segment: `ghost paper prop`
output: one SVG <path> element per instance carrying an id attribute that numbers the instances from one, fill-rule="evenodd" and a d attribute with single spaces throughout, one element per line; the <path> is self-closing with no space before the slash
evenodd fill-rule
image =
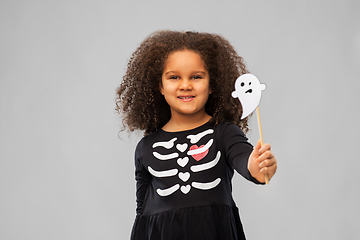
<path id="1" fill-rule="evenodd" d="M 237 78 L 237 79 L 235 83 L 235 91 L 232 92 L 232 96 L 233 98 L 237 98 L 239 99 L 243 109 L 243 114 L 242 112 L 241 120 L 245 118 L 254 111 L 259 104 L 260 102 L 262 90 L 266 88 L 266 84 L 261 84 L 258 78 L 255 76 L 251 74 L 244 74 Z"/>

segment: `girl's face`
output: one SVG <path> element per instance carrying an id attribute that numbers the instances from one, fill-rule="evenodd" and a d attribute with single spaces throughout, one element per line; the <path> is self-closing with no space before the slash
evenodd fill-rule
<path id="1" fill-rule="evenodd" d="M 181 115 L 190 115 L 200 117 L 205 114 L 205 105 L 211 92 L 209 84 L 210 84 L 210 79 L 209 74 L 204 65 L 204 63 L 199 54 L 189 50 L 182 50 L 174 52 L 168 56 L 162 76 L 162 83 L 160 87 L 161 94 L 164 95 L 165 99 L 170 106 L 172 118 Z"/>

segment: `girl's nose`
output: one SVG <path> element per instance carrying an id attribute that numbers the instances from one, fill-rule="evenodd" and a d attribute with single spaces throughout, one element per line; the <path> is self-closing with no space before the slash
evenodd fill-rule
<path id="1" fill-rule="evenodd" d="M 180 82 L 180 86 L 178 87 L 182 90 L 192 90 L 192 85 L 190 80 L 188 79 L 182 79 Z"/>

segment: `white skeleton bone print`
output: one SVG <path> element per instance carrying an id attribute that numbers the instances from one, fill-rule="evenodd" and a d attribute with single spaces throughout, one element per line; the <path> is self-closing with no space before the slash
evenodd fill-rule
<path id="1" fill-rule="evenodd" d="M 209 162 L 194 165 L 190 167 L 190 171 L 183 172 L 182 168 L 189 164 L 190 156 L 197 161 L 199 161 L 205 157 L 209 151 L 209 149 L 213 144 L 214 139 L 210 139 L 205 145 L 198 146 L 196 145 L 204 136 L 215 133 L 212 128 L 194 135 L 188 135 L 186 138 L 190 140 L 191 146 L 185 142 L 176 143 L 178 139 L 176 137 L 169 140 L 170 141 L 157 142 L 152 145 L 153 151 L 153 156 L 160 161 L 176 161 L 179 168 L 175 168 L 161 171 L 154 169 L 150 166 L 148 166 L 148 170 L 154 177 L 158 178 L 178 176 L 179 180 L 179 183 L 164 189 L 158 188 L 156 191 L 159 196 L 168 196 L 179 190 L 184 194 L 190 193 L 191 187 L 202 190 L 208 190 L 216 187 L 221 182 L 221 178 L 217 178 L 210 182 L 191 182 L 191 184 L 184 185 L 190 179 L 192 174 L 210 169 L 216 166 L 219 161 L 222 153 L 218 151 L 215 158 Z M 174 148 L 174 152 L 169 154 L 161 154 L 156 151 L 160 147 L 170 149 Z M 181 153 L 184 156 L 184 153 L 188 156 L 180 157 Z"/>

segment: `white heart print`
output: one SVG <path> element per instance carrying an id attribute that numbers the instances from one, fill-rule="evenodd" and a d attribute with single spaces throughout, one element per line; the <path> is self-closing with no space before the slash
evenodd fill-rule
<path id="1" fill-rule="evenodd" d="M 190 191 L 191 187 L 190 185 L 185 185 L 187 186 L 181 186 L 181 188 L 180 188 L 183 193 L 186 194 Z"/>
<path id="2" fill-rule="evenodd" d="M 178 175 L 179 178 L 184 182 L 186 182 L 190 177 L 190 173 L 188 172 L 182 173 L 184 172 L 180 172 Z"/>
<path id="3" fill-rule="evenodd" d="M 177 144 L 176 147 L 180 152 L 183 152 L 187 149 L 188 145 L 189 144 L 186 143 L 182 144 Z"/>
<path id="4" fill-rule="evenodd" d="M 177 161 L 178 165 L 182 166 L 180 167 L 185 167 L 187 164 L 189 160 L 189 158 L 187 157 L 183 157 L 185 158 L 179 158 Z"/>

